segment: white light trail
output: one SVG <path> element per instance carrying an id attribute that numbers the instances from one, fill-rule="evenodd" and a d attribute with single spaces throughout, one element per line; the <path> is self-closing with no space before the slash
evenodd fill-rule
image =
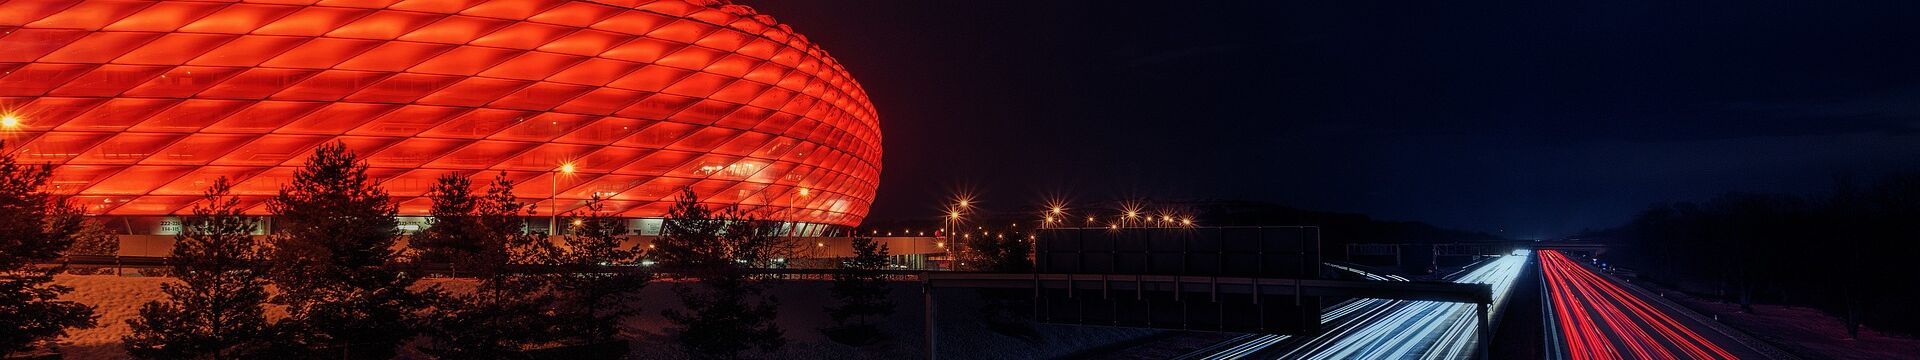
<path id="1" fill-rule="evenodd" d="M 1321 335 L 1309 339 L 1277 357 L 1288 359 L 1462 359 L 1471 357 L 1478 332 L 1475 305 L 1449 302 L 1354 299 L 1322 314 L 1322 322 L 1332 326 Z M 1488 262 L 1455 279 L 1456 283 L 1481 283 L 1493 285 L 1493 309 L 1500 309 L 1530 254 L 1523 250 Z M 1290 337 L 1268 335 L 1213 355 L 1206 359 L 1237 359 L 1253 355 Z M 1404 277 L 1375 275 L 1344 266 L 1330 265 L 1336 268 L 1361 274 L 1369 279 L 1406 281 Z"/>

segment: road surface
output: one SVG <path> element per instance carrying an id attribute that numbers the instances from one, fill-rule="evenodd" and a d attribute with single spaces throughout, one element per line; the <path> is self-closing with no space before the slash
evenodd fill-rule
<path id="1" fill-rule="evenodd" d="M 1321 315 L 1327 330 L 1318 336 L 1296 337 L 1273 335 L 1251 336 L 1238 343 L 1195 358 L 1214 359 L 1465 359 L 1477 356 L 1475 348 L 1479 340 L 1476 304 L 1374 299 L 1354 299 L 1340 304 Z M 1499 309 L 1526 261 L 1527 253 L 1521 252 L 1488 261 L 1461 275 L 1450 277 L 1453 281 L 1463 283 L 1484 283 L 1493 285 L 1494 309 Z M 1361 272 L 1369 278 L 1386 281 L 1406 281 L 1396 276 L 1377 276 Z"/>
<path id="2" fill-rule="evenodd" d="M 1550 358 L 1582 360 L 1625 359 L 1749 359 L 1766 358 L 1762 353 L 1742 345 L 1732 337 L 1693 318 L 1666 302 L 1645 300 L 1646 292 L 1624 287 L 1559 251 L 1545 250 L 1540 253 L 1542 271 L 1548 297 L 1545 303 L 1551 315 L 1547 322 Z"/>

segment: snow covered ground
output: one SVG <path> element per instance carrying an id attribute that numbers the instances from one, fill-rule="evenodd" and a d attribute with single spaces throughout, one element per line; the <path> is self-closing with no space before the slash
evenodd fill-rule
<path id="1" fill-rule="evenodd" d="M 97 326 L 89 329 L 70 330 L 69 335 L 60 341 L 67 359 L 118 359 L 127 357 L 121 345 L 121 337 L 131 332 L 126 320 L 137 316 L 139 307 L 150 300 L 165 298 L 160 289 L 162 284 L 173 280 L 169 278 L 147 277 L 128 277 L 109 275 L 58 275 L 55 279 L 55 284 L 73 287 L 74 291 L 61 298 L 93 306 L 98 317 Z"/>
<path id="2" fill-rule="evenodd" d="M 786 281 L 769 289 L 769 293 L 779 299 L 780 325 L 790 343 L 776 354 L 761 354 L 763 358 L 837 360 L 923 358 L 924 326 L 923 298 L 919 282 L 896 282 L 892 294 L 898 310 L 882 325 L 893 341 L 859 349 L 830 342 L 817 329 L 830 322 L 821 306 L 832 303 L 826 281 Z M 1055 357 L 1094 347 L 1155 334 L 1155 330 L 1036 324 L 1038 339 L 1026 340 L 994 333 L 978 320 L 977 298 L 969 291 L 943 291 L 940 300 L 940 346 L 943 357 L 978 359 L 1019 359 Z M 73 330 L 61 341 L 67 359 L 125 359 L 120 339 L 131 331 L 125 321 L 137 315 L 141 303 L 164 298 L 160 285 L 173 280 L 168 278 L 103 275 L 57 275 L 55 283 L 76 289 L 62 298 L 94 306 L 100 327 Z M 679 306 L 669 283 L 655 282 L 634 299 L 643 307 L 641 314 L 624 321 L 625 335 L 634 341 L 632 359 L 672 359 L 685 357 L 672 348 L 672 340 L 664 331 L 669 322 L 659 312 Z M 415 287 L 440 286 L 453 291 L 470 290 L 473 282 L 466 279 L 426 279 Z M 270 307 L 267 315 L 273 319 L 283 314 Z"/>

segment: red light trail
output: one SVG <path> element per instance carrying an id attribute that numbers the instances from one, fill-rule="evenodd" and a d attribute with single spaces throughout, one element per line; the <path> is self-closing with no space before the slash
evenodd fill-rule
<path id="1" fill-rule="evenodd" d="M 1540 258 L 1543 274 L 1548 286 L 1556 323 L 1562 334 L 1569 356 L 1574 360 L 1635 358 L 1640 359 L 1738 359 L 1734 355 L 1618 285 L 1596 274 L 1557 251 L 1541 251 Z"/>

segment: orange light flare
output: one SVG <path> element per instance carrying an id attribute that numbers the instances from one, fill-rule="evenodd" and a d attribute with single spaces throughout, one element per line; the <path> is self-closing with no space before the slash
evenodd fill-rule
<path id="1" fill-rule="evenodd" d="M 1138 223 L 1132 223 L 1132 221 L 1140 217 L 1144 210 L 1144 206 L 1140 203 L 1136 201 L 1126 201 L 1121 203 L 1121 220 L 1120 224 L 1122 227 L 1133 226 L 1138 226 Z"/>
<path id="2" fill-rule="evenodd" d="M 955 209 L 966 210 L 972 208 L 976 203 L 975 196 L 972 191 L 966 190 L 954 190 L 947 200 L 949 208 Z"/>
<path id="3" fill-rule="evenodd" d="M 23 112 L 16 109 L 0 108 L 0 140 L 4 140 L 11 141 L 23 135 L 23 131 L 30 126 L 28 123 L 28 115 Z M 16 147 L 8 150 L 14 150 L 23 144 L 16 143 L 4 144 Z"/>
<path id="4" fill-rule="evenodd" d="M 16 130 L 22 126 L 25 120 L 23 115 L 9 111 L 8 112 L 0 113 L 0 129 L 9 130 Z"/>
<path id="5" fill-rule="evenodd" d="M 1043 221 L 1041 223 L 1041 228 L 1046 228 L 1053 227 L 1060 223 L 1063 223 L 1067 217 L 1067 205 L 1065 200 L 1059 197 L 1050 197 L 1045 200 L 1045 205 L 1041 212 Z"/>

